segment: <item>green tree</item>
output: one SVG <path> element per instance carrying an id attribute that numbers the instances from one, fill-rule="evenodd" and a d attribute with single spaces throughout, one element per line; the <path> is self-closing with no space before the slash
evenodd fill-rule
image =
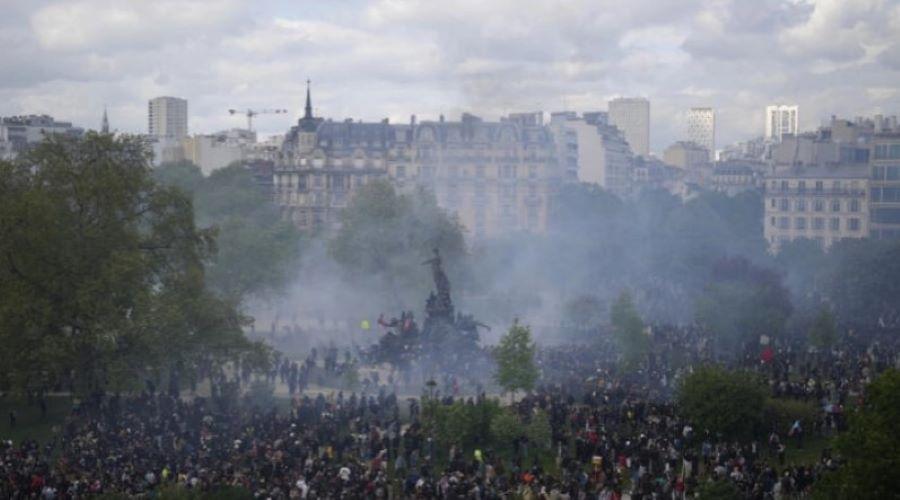
<path id="1" fill-rule="evenodd" d="M 839 339 L 834 317 L 831 311 L 828 307 L 823 307 L 816 317 L 808 333 L 808 337 L 811 344 L 816 347 L 822 349 L 828 349 Z"/>
<path id="2" fill-rule="evenodd" d="M 695 304 L 695 320 L 714 336 L 716 349 L 721 353 L 730 352 L 746 342 L 755 342 L 761 335 L 780 336 L 792 311 L 790 295 L 777 274 L 754 265 L 744 258 L 725 258 L 714 263 L 710 279 L 703 294 L 698 297 Z"/>
<path id="3" fill-rule="evenodd" d="M 862 331 L 886 329 L 893 330 L 900 328 L 900 240 L 871 240 L 845 239 L 833 245 L 828 254 L 828 264 L 823 266 L 820 279 L 823 293 L 834 307 L 834 313 L 839 324 Z"/>
<path id="4" fill-rule="evenodd" d="M 205 179 L 197 166 L 187 162 L 164 164 L 154 170 L 154 175 L 160 182 L 177 187 L 193 197 L 197 225 L 215 230 L 217 250 L 207 264 L 208 278 L 211 288 L 231 301 L 240 302 L 248 297 L 265 298 L 282 291 L 296 276 L 293 270 L 300 256 L 301 244 L 300 232 L 291 224 L 282 220 L 273 199 L 258 186 L 250 171 L 241 164 L 235 164 L 215 171 Z"/>
<path id="5" fill-rule="evenodd" d="M 186 160 L 175 162 L 165 162 L 153 169 L 153 178 L 162 185 L 172 186 L 180 189 L 185 193 L 191 195 L 201 186 L 204 181 L 204 176 L 200 168 L 192 162 Z"/>
<path id="6" fill-rule="evenodd" d="M 678 389 L 677 398 L 678 407 L 684 416 L 701 432 L 705 430 L 720 434 L 729 439 L 750 437 L 761 426 L 766 398 L 766 389 L 748 373 L 731 371 L 715 366 L 706 366 L 698 369 L 683 379 Z"/>
<path id="7" fill-rule="evenodd" d="M 864 404 L 849 416 L 849 430 L 836 438 L 836 449 L 846 462 L 835 472 L 827 475 L 815 488 L 816 496 L 822 498 L 894 498 L 900 489 L 900 476 L 896 473 L 900 465 L 900 428 L 897 424 L 900 419 L 900 371 L 892 369 L 880 375 L 866 390 Z"/>
<path id="8" fill-rule="evenodd" d="M 616 340 L 623 354 L 623 361 L 626 366 L 633 367 L 639 364 L 646 355 L 649 345 L 649 339 L 644 330 L 644 325 L 628 291 L 622 291 L 612 307 L 610 313 L 610 318 Z"/>
<path id="9" fill-rule="evenodd" d="M 390 183 L 383 181 L 373 181 L 360 188 L 341 215 L 341 227 L 329 244 L 329 250 L 334 259 L 341 265 L 347 277 L 355 283 L 372 283 L 376 289 L 389 291 L 397 307 L 419 300 L 432 287 L 428 267 L 421 265 L 424 260 L 431 258 L 433 249 L 439 248 L 451 279 L 459 276 L 460 261 L 466 251 L 461 225 L 438 206 L 433 194 L 420 189 L 409 194 L 398 194 Z"/>
<path id="10" fill-rule="evenodd" d="M 90 133 L 83 140 L 53 136 L 14 163 L 0 163 L 0 345 L 0 377 L 5 385 L 23 391 L 41 390 L 59 384 L 71 385 L 79 393 L 130 388 L 145 378 L 163 376 L 173 381 L 190 375 L 198 367 L 231 359 L 254 348 L 244 337 L 241 327 L 244 320 L 230 303 L 213 296 L 206 287 L 204 265 L 213 248 L 213 233 L 196 229 L 190 200 L 180 191 L 154 182 L 144 144 L 139 139 Z"/>
<path id="11" fill-rule="evenodd" d="M 542 410 L 533 414 L 525 428 L 525 434 L 530 441 L 542 449 L 548 449 L 551 445 L 552 433 L 552 429 L 549 418 L 546 412 Z"/>
<path id="12" fill-rule="evenodd" d="M 495 347 L 493 352 L 497 367 L 495 378 L 499 385 L 506 391 L 512 393 L 519 389 L 531 392 L 536 382 L 539 374 L 534 359 L 536 346 L 532 341 L 531 331 L 529 327 L 515 323 L 501 339 L 499 344 Z"/>

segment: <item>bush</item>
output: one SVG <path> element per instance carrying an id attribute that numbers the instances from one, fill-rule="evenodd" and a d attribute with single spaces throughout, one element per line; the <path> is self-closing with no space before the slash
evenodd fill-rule
<path id="1" fill-rule="evenodd" d="M 545 411 L 540 411 L 531 416 L 531 420 L 525 427 L 525 434 L 531 443 L 542 449 L 546 449 L 551 446 L 552 430 L 548 416 Z"/>
<path id="2" fill-rule="evenodd" d="M 525 430 L 521 424 L 517 416 L 508 408 L 504 408 L 492 420 L 490 426 L 491 436 L 493 441 L 498 448 L 507 448 L 516 440 L 520 438 L 525 434 Z"/>
<path id="3" fill-rule="evenodd" d="M 698 491 L 697 500 L 730 500 L 741 497 L 740 493 L 733 483 L 727 480 L 709 481 L 701 485 Z"/>
<path id="4" fill-rule="evenodd" d="M 698 369 L 683 380 L 678 390 L 678 404 L 683 415 L 701 432 L 706 429 L 728 438 L 745 438 L 753 436 L 761 427 L 767 389 L 749 374 L 744 372 L 732 372 L 719 367 L 709 366 Z"/>

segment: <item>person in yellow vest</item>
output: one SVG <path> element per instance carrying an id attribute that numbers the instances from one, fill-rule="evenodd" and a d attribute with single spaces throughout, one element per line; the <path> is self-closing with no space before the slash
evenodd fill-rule
<path id="1" fill-rule="evenodd" d="M 368 331 L 371 329 L 371 325 L 368 319 L 363 319 L 360 324 L 360 328 L 364 331 Z"/>

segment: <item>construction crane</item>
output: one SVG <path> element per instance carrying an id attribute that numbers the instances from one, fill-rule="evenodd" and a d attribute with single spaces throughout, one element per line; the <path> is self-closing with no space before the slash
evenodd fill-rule
<path id="1" fill-rule="evenodd" d="M 289 112 L 285 109 L 269 109 L 257 110 L 249 109 L 243 110 L 229 109 L 228 111 L 230 115 L 241 114 L 245 115 L 247 119 L 247 126 L 248 130 L 252 131 L 252 121 L 253 117 L 262 114 L 283 114 Z"/>

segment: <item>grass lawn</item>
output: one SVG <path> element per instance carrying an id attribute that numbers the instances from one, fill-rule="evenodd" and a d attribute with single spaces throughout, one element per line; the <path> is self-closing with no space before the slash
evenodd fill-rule
<path id="1" fill-rule="evenodd" d="M 16 444 L 26 439 L 34 439 L 44 443 L 52 437 L 51 428 L 56 425 L 61 425 L 71 409 L 71 398 L 67 396 L 52 396 L 47 398 L 47 416 L 42 419 L 40 407 L 37 403 L 29 407 L 26 400 L 18 398 L 4 393 L 0 398 L 0 439 L 11 440 Z M 11 410 L 16 412 L 17 422 L 14 428 L 10 427 L 9 415 Z"/>

